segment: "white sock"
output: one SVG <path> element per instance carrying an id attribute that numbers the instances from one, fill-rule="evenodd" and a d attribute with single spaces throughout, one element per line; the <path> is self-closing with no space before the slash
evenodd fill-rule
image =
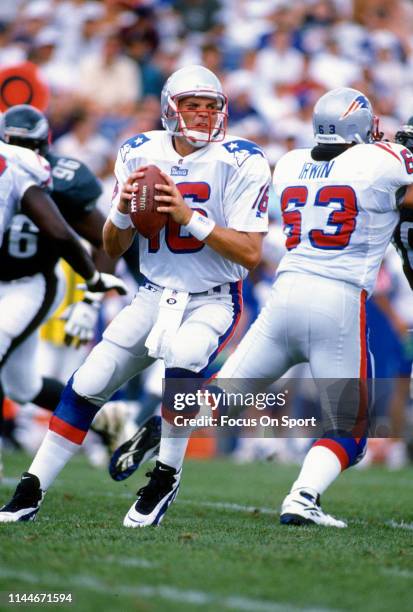
<path id="1" fill-rule="evenodd" d="M 28 472 L 37 476 L 40 481 L 41 489 L 46 491 L 66 464 L 76 453 L 80 449 L 80 445 L 74 443 L 52 431 L 48 430 L 38 451 L 28 471 Z"/>
<path id="2" fill-rule="evenodd" d="M 170 423 L 162 418 L 162 434 L 159 453 L 158 460 L 167 465 L 174 468 L 178 471 L 182 467 L 188 442 L 193 429 L 192 427 L 178 427 Z"/>
<path id="3" fill-rule="evenodd" d="M 321 495 L 339 475 L 342 471 L 340 461 L 334 453 L 326 447 L 320 446 L 315 446 L 310 449 L 305 458 L 299 476 L 292 486 L 291 491 L 303 488 L 312 489 L 316 492 Z"/>

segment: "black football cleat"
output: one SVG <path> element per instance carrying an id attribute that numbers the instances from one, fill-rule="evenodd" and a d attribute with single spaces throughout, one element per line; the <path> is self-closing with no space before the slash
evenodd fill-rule
<path id="1" fill-rule="evenodd" d="M 0 509 L 0 522 L 12 522 L 31 521 L 35 520 L 38 511 L 43 500 L 44 494 L 40 487 L 40 482 L 37 476 L 26 472 L 22 476 L 20 481 L 11 500 Z"/>
<path id="2" fill-rule="evenodd" d="M 109 473 L 113 480 L 121 481 L 127 478 L 137 470 L 140 465 L 153 457 L 158 453 L 161 439 L 161 416 L 152 416 L 141 426 L 131 438 L 120 446 L 113 454 L 109 463 Z"/>
<path id="3" fill-rule="evenodd" d="M 177 471 L 173 468 L 157 461 L 154 470 L 145 475 L 151 478 L 147 485 L 137 491 L 138 499 L 131 507 L 125 517 L 123 523 L 124 526 L 133 528 L 149 526 L 155 526 L 160 524 L 167 510 L 176 497 L 179 489 L 182 470 Z"/>

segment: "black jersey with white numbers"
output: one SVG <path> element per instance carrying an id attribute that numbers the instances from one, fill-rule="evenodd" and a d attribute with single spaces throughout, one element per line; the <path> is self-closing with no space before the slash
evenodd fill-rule
<path id="1" fill-rule="evenodd" d="M 58 245 L 54 244 L 51 240 L 40 233 L 38 229 L 28 217 L 22 214 L 17 214 L 13 218 L 10 226 L 4 237 L 0 252 L 0 281 L 8 281 L 33 275 L 39 272 L 47 274 L 54 268 L 60 256 Z M 98 180 L 86 165 L 77 160 L 49 153 L 46 158 L 52 167 L 53 189 L 50 195 L 64 217 L 69 224 L 79 220 L 95 208 L 97 198 L 102 194 L 102 189 Z"/>

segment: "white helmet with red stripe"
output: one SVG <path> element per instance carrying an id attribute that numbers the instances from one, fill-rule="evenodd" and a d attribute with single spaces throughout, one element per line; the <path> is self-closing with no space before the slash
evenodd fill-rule
<path id="1" fill-rule="evenodd" d="M 313 126 L 316 142 L 320 144 L 363 143 L 372 142 L 374 130 L 374 117 L 371 103 L 363 93 L 355 89 L 345 87 L 332 90 L 323 95 L 315 105 L 313 113 Z"/>
<path id="2" fill-rule="evenodd" d="M 184 137 L 192 146 L 202 147 L 213 141 L 220 141 L 224 139 L 227 119 L 227 97 L 224 95 L 220 81 L 212 71 L 200 65 L 191 65 L 178 70 L 171 75 L 164 85 L 161 95 L 161 117 L 163 126 L 169 134 Z M 193 96 L 213 99 L 217 101 L 217 110 L 208 110 L 208 117 L 209 127 L 208 131 L 199 131 L 193 128 L 196 126 L 187 125 L 178 109 L 178 100 Z"/>

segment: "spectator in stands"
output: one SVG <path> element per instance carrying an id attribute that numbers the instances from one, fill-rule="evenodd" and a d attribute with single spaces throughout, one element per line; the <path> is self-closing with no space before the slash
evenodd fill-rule
<path id="1" fill-rule="evenodd" d="M 55 141 L 54 149 L 57 154 L 64 155 L 72 158 L 76 154 L 76 158 L 85 163 L 98 176 L 105 172 L 107 161 L 111 158 L 112 144 L 97 132 L 97 121 L 95 116 L 90 112 L 84 109 L 79 108 L 72 116 L 72 123 L 71 130 L 60 138 Z"/>
<path id="2" fill-rule="evenodd" d="M 132 112 L 137 102 L 141 97 L 142 91 L 140 71 L 136 63 L 122 52 L 121 41 L 117 33 L 111 33 L 105 39 L 102 52 L 88 56 L 80 61 L 79 72 L 78 93 L 84 97 L 89 107 L 103 113 L 126 114 Z"/>

